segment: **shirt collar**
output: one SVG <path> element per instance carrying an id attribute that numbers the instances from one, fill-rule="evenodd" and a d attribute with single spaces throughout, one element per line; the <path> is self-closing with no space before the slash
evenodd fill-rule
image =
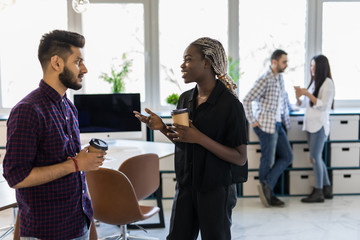
<path id="1" fill-rule="evenodd" d="M 40 90 L 44 92 L 52 101 L 57 103 L 61 102 L 63 98 L 66 98 L 66 93 L 62 98 L 61 96 L 58 92 L 49 85 L 42 79 L 39 85 Z"/>
<path id="2" fill-rule="evenodd" d="M 274 73 L 272 70 L 271 66 L 269 66 L 268 73 L 268 74 L 272 74 L 270 75 L 272 76 L 277 80 L 281 79 L 280 78 L 281 73 L 275 74 Z"/>
<path id="3" fill-rule="evenodd" d="M 216 80 L 216 84 L 215 87 L 208 98 L 206 102 L 210 104 L 215 104 L 218 97 L 226 88 L 224 84 L 219 80 Z M 190 96 L 189 100 L 190 102 L 193 101 L 194 98 L 195 100 L 198 94 L 198 92 L 197 85 L 193 90 L 191 95 Z"/>

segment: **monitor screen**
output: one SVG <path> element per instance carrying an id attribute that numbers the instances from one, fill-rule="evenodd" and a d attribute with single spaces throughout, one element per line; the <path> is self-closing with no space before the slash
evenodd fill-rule
<path id="1" fill-rule="evenodd" d="M 135 110 L 140 112 L 140 93 L 115 93 L 113 94 L 74 94 L 74 103 L 78 111 L 78 117 L 80 130 L 82 141 L 95 137 L 105 139 L 123 139 L 141 138 L 141 122 L 134 116 L 133 111 Z"/>

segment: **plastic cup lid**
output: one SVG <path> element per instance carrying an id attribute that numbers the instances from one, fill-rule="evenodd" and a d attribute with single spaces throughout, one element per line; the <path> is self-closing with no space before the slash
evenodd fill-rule
<path id="1" fill-rule="evenodd" d="M 173 115 L 184 113 L 189 111 L 188 110 L 187 108 L 182 108 L 184 109 L 176 109 L 171 112 L 172 116 Z"/>
<path id="2" fill-rule="evenodd" d="M 104 151 L 108 150 L 108 144 L 104 141 L 100 139 L 94 138 L 92 138 L 89 143 L 91 146 L 97 149 L 103 150 Z"/>

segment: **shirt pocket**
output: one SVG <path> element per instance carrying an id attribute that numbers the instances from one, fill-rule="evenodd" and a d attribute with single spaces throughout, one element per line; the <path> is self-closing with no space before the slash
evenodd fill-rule
<path id="1" fill-rule="evenodd" d="M 44 129 L 44 133 L 41 139 L 41 144 L 38 144 L 41 148 L 39 153 L 42 157 L 38 160 L 42 159 L 48 163 L 56 163 L 64 161 L 68 155 L 68 144 L 70 144 L 70 137 L 67 133 L 66 125 L 61 121 L 55 122 L 57 121 L 53 121 L 48 123 L 47 127 Z"/>

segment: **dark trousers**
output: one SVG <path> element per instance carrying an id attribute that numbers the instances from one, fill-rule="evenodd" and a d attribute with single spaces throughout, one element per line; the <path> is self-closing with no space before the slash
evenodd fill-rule
<path id="1" fill-rule="evenodd" d="M 232 211 L 236 204 L 237 196 L 236 185 L 234 184 L 229 186 L 222 186 L 206 192 L 200 192 L 196 191 L 191 187 L 177 187 L 172 209 L 169 233 L 166 240 L 196 240 L 200 231 L 202 240 L 231 240 L 231 233 L 230 229 L 232 221 L 231 219 Z"/>

